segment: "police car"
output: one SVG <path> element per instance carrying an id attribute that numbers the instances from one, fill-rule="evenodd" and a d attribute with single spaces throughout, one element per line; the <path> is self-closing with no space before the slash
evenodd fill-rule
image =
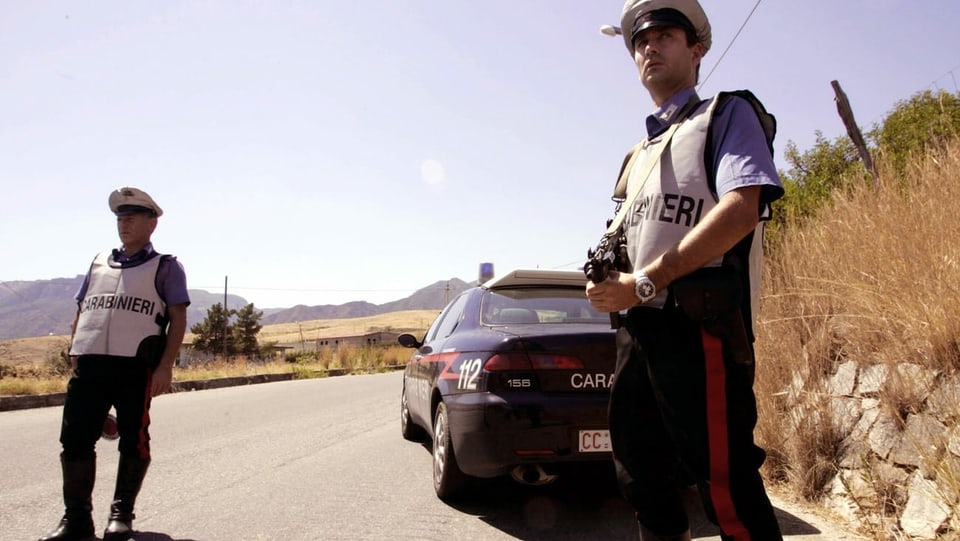
<path id="1" fill-rule="evenodd" d="M 615 331 L 611 328 L 609 314 L 596 312 L 585 298 L 585 275 L 579 271 L 520 269 L 504 274 L 460 294 L 447 305 L 429 327 L 422 340 L 408 333 L 397 338 L 401 345 L 415 349 L 405 368 L 401 397 L 401 428 L 403 437 L 412 441 L 433 440 L 433 483 L 438 496 L 445 500 L 467 496 L 472 480 L 511 474 L 516 481 L 529 484 L 546 484 L 556 479 L 561 467 L 588 461 L 609 461 L 611 457 L 607 419 L 607 404 L 615 366 Z"/>

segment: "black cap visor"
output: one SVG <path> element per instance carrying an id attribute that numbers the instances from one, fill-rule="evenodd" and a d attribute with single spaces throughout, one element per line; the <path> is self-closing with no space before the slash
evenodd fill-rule
<path id="1" fill-rule="evenodd" d="M 123 216 L 135 214 L 147 214 L 152 216 L 156 214 L 155 210 L 148 207 L 137 205 L 119 205 L 114 213 L 118 216 Z"/>
<path id="2" fill-rule="evenodd" d="M 631 34 L 631 40 L 635 41 L 640 33 L 651 28 L 662 27 L 678 27 L 684 30 L 691 35 L 696 36 L 696 32 L 690 20 L 682 13 L 676 9 L 668 8 L 662 8 L 645 13 L 636 19 Z"/>

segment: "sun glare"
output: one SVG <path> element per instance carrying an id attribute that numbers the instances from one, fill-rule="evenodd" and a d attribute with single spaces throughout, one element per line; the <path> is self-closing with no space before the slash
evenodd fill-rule
<path id="1" fill-rule="evenodd" d="M 431 159 L 426 159 L 421 163 L 420 170 L 422 179 L 428 184 L 434 186 L 438 186 L 444 184 L 446 180 L 446 175 L 444 167 L 439 161 Z"/>

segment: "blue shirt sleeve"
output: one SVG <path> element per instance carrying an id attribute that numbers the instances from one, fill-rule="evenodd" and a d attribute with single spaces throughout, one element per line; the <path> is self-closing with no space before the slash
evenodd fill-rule
<path id="1" fill-rule="evenodd" d="M 156 281 L 158 285 L 158 290 L 167 305 L 190 304 L 189 294 L 187 288 L 185 272 L 183 266 L 173 255 L 162 261 L 157 271 L 157 276 Z"/>
<path id="2" fill-rule="evenodd" d="M 78 304 L 82 301 L 85 296 L 87 290 L 89 285 L 90 275 L 89 270 L 83 280 L 77 292 L 74 297 Z"/>
<path id="3" fill-rule="evenodd" d="M 97 258 L 95 258 L 90 264 L 82 282 L 77 292 L 74 297 L 78 304 L 79 305 L 83 300 L 85 296 L 90 283 L 91 273 L 93 262 Z"/>
<path id="4" fill-rule="evenodd" d="M 712 139 L 716 177 L 716 188 L 718 199 L 731 190 L 747 186 L 762 185 L 761 203 L 770 203 L 783 196 L 784 190 L 767 143 L 766 138 L 755 110 L 746 100 L 737 96 L 733 96 L 720 104 L 713 120 Z"/>

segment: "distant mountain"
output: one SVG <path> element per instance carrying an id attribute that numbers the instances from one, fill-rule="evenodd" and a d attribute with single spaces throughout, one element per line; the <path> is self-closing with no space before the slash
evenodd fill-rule
<path id="1" fill-rule="evenodd" d="M 83 276 L 79 275 L 73 278 L 59 278 L 48 280 L 0 282 L 0 340 L 49 335 L 69 335 L 76 308 L 74 297 L 82 282 Z M 264 311 L 263 324 L 285 323 L 318 319 L 332 319 L 362 317 L 403 310 L 424 309 L 442 309 L 448 300 L 473 285 L 458 279 L 452 279 L 438 282 L 417 291 L 407 298 L 380 305 L 359 301 L 338 305 L 307 306 L 301 305 L 285 309 L 256 309 Z M 191 301 L 187 316 L 189 327 L 204 320 L 210 307 L 225 300 L 223 295 L 201 290 L 189 290 Z M 227 307 L 238 308 L 249 304 L 247 300 L 237 295 L 227 295 Z"/>
<path id="2" fill-rule="evenodd" d="M 364 317 L 405 310 L 417 310 L 442 309 L 447 301 L 477 283 L 467 283 L 459 279 L 453 278 L 449 280 L 440 281 L 416 291 L 407 298 L 378 305 L 362 301 L 357 301 L 339 305 L 322 305 L 309 307 L 301 305 L 264 315 L 261 322 L 267 324 L 287 323 L 320 319 L 334 319 Z"/>
<path id="3" fill-rule="evenodd" d="M 73 317 L 76 312 L 76 302 L 73 298 L 82 283 L 83 277 L 79 275 L 74 278 L 60 278 L 49 280 L 0 282 L 0 339 L 7 339 L 46 335 L 50 334 L 57 335 L 69 334 Z"/>
<path id="4" fill-rule="evenodd" d="M 58 278 L 49 280 L 0 282 L 0 340 L 48 335 L 63 335 L 70 334 L 70 329 L 77 307 L 74 297 L 83 280 L 82 274 L 72 278 Z M 204 320 L 210 307 L 217 303 L 224 303 L 223 294 L 215 294 L 202 290 L 191 290 L 189 292 L 191 300 L 187 315 L 188 327 Z M 249 304 L 245 299 L 236 295 L 227 295 L 228 307 L 235 308 Z"/>

